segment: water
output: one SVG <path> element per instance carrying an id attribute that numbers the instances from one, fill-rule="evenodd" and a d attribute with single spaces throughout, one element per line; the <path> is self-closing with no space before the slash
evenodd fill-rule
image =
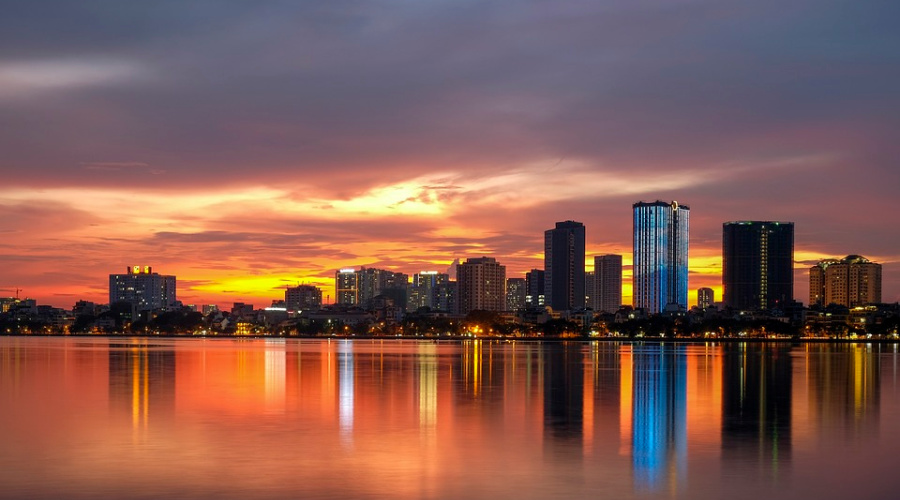
<path id="1" fill-rule="evenodd" d="M 900 451 L 898 352 L 896 345 L 590 343 L 240 340 L 206 339 L 6 338 L 0 338 L 0 498 L 587 498 L 898 498 L 897 458 Z"/>

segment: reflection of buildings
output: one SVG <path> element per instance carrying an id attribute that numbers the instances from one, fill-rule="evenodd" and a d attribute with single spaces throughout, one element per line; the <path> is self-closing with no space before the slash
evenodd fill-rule
<path id="1" fill-rule="evenodd" d="M 877 435 L 880 409 L 880 358 L 878 350 L 881 346 L 868 344 L 818 344 L 809 346 L 808 364 L 810 400 L 813 406 L 813 415 L 819 422 L 821 429 L 826 429 L 829 434 L 850 437 L 856 437 L 863 433 Z"/>
<path id="2" fill-rule="evenodd" d="M 661 488 L 666 477 L 675 474 L 675 483 L 683 482 L 686 470 L 687 448 L 687 365 L 684 347 L 661 344 L 636 345 L 631 354 L 633 391 L 632 398 L 632 461 L 635 486 L 650 490 L 657 490 Z"/>
<path id="3" fill-rule="evenodd" d="M 766 475 L 774 477 L 790 457 L 791 439 L 792 369 L 789 344 L 761 344 L 749 346 L 742 344 L 723 344 L 722 421 L 722 459 L 724 467 L 731 465 L 742 470 L 746 469 L 749 463 L 756 463 Z"/>
<path id="4" fill-rule="evenodd" d="M 417 368 L 419 373 L 418 380 L 418 402 L 420 427 L 424 433 L 434 433 L 437 421 L 438 377 L 437 349 L 434 344 L 419 344 L 417 351 Z"/>
<path id="5" fill-rule="evenodd" d="M 142 427 L 146 428 L 151 415 L 165 414 L 174 412 L 176 368 L 176 356 L 173 348 L 151 346 L 142 340 L 136 340 L 129 344 L 114 342 L 109 343 L 109 401 L 112 408 L 130 414 L 134 428 Z"/>
<path id="6" fill-rule="evenodd" d="M 355 399 L 354 384 L 354 364 L 353 345 L 351 341 L 345 340 L 340 343 L 338 349 L 338 367 L 339 375 L 338 379 L 339 391 L 339 416 L 340 428 L 342 436 L 347 437 L 352 434 L 354 421 L 354 403 Z"/>
<path id="7" fill-rule="evenodd" d="M 584 406 L 584 363 L 580 343 L 564 343 L 544 344 L 544 426 L 550 438 L 561 440 L 576 439 L 581 441 L 583 430 Z"/>

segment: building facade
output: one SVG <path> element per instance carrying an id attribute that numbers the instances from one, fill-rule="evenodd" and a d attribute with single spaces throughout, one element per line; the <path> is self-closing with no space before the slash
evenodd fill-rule
<path id="1" fill-rule="evenodd" d="M 687 309 L 689 229 L 690 207 L 673 202 L 657 202 L 638 202 L 633 205 L 633 261 L 633 302 L 635 307 L 644 309 L 650 313 L 661 313 L 669 306 Z"/>
<path id="2" fill-rule="evenodd" d="M 506 282 L 506 311 L 517 311 L 525 308 L 526 288 L 526 282 L 525 278 L 508 278 Z"/>
<path id="3" fill-rule="evenodd" d="M 475 310 L 498 311 L 504 311 L 506 307 L 506 274 L 505 266 L 500 265 L 494 258 L 487 257 L 470 258 L 457 266 L 457 280 L 458 294 L 457 301 L 458 313 L 464 315 Z"/>
<path id="4" fill-rule="evenodd" d="M 882 282 L 882 266 L 858 255 L 850 255 L 841 260 L 831 259 L 823 260 L 809 270 L 810 298 L 810 306 L 826 306 L 830 304 L 842 305 L 850 308 L 870 304 L 876 304 L 881 302 Z"/>
<path id="5" fill-rule="evenodd" d="M 702 309 L 706 309 L 714 305 L 715 301 L 715 293 L 713 289 L 705 287 L 697 289 L 697 304 L 698 308 Z"/>
<path id="6" fill-rule="evenodd" d="M 594 268 L 593 277 L 588 293 L 591 299 L 589 305 L 596 312 L 614 313 L 622 307 L 622 256 L 615 254 L 607 254 L 594 257 Z"/>
<path id="7" fill-rule="evenodd" d="M 723 222 L 723 302 L 726 307 L 742 310 L 763 310 L 782 309 L 793 300 L 793 266 L 794 224 L 790 222 L 762 221 Z"/>
<path id="8" fill-rule="evenodd" d="M 131 303 L 135 312 L 158 310 L 176 306 L 176 276 L 162 275 L 152 272 L 151 266 L 128 266 L 126 274 L 109 274 L 109 297 L 110 305 L 119 302 Z"/>
<path id="9" fill-rule="evenodd" d="M 572 310 L 584 308 L 585 304 L 585 229 L 582 223 L 569 220 L 556 223 L 555 228 L 545 231 L 545 268 L 545 290 L 547 305 L 556 310 Z"/>
<path id="10" fill-rule="evenodd" d="M 343 268 L 335 272 L 335 303 L 340 305 L 357 306 L 360 304 L 360 277 L 358 271 L 352 268 Z"/>
<path id="11" fill-rule="evenodd" d="M 438 309 L 439 298 L 438 293 L 439 286 L 449 282 L 449 274 L 436 271 L 423 271 L 412 276 L 412 283 L 409 289 L 409 293 L 407 309 L 411 312 L 423 307 L 427 307 L 433 309 Z"/>
<path id="12" fill-rule="evenodd" d="M 526 307 L 543 307 L 546 301 L 544 285 L 545 287 L 545 274 L 543 270 L 539 269 L 533 269 L 526 273 Z"/>
<path id="13" fill-rule="evenodd" d="M 285 290 L 285 306 L 288 311 L 317 311 L 321 309 L 322 303 L 322 291 L 318 287 L 311 285 L 299 285 L 295 287 L 290 287 Z"/>

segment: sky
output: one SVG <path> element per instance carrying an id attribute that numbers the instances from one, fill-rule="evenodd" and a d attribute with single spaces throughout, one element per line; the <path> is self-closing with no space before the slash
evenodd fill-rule
<path id="1" fill-rule="evenodd" d="M 138 264 L 178 278 L 178 298 L 187 304 L 250 302 L 262 307 L 282 297 L 284 287 L 300 283 L 320 284 L 332 301 L 334 270 L 345 267 L 379 267 L 409 273 L 447 269 L 453 260 L 492 255 L 507 267 L 508 278 L 543 266 L 543 231 L 566 219 L 586 225 L 587 254 L 622 253 L 625 261 L 625 302 L 631 302 L 632 203 L 671 199 L 691 207 L 690 300 L 694 304 L 697 288 L 709 286 L 721 297 L 721 223 L 734 220 L 774 220 L 795 222 L 795 299 L 808 302 L 808 268 L 820 259 L 860 254 L 883 265 L 883 302 L 900 301 L 900 167 L 900 30 L 900 3 L 889 1 L 786 0 L 470 1 L 147 1 L 4 1 L 0 41 L 0 296 L 20 295 L 68 309 L 78 300 L 108 301 L 108 275 Z"/>

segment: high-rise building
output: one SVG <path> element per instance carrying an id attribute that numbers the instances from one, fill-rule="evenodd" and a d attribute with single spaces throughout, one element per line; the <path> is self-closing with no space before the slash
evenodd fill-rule
<path id="1" fill-rule="evenodd" d="M 335 272 L 335 303 L 343 305 L 359 305 L 360 301 L 360 295 L 359 291 L 360 285 L 359 273 L 354 268 L 344 268 Z"/>
<path id="2" fill-rule="evenodd" d="M 703 309 L 710 308 L 713 304 L 714 306 L 715 298 L 714 290 L 710 288 L 705 287 L 697 289 L 697 294 L 698 300 L 697 304 L 698 308 Z"/>
<path id="3" fill-rule="evenodd" d="M 533 269 L 526 273 L 526 307 L 539 307 L 545 305 L 545 275 L 544 270 L 538 269 Z"/>
<path id="4" fill-rule="evenodd" d="M 594 271 L 585 271 L 585 302 L 586 306 L 596 311 L 595 304 L 596 306 L 596 288 L 595 275 Z"/>
<path id="5" fill-rule="evenodd" d="M 723 254 L 722 274 L 724 293 L 723 302 L 726 307 L 742 310 L 769 310 L 783 307 L 793 301 L 793 246 L 794 226 L 792 222 L 758 221 L 723 222 Z"/>
<path id="6" fill-rule="evenodd" d="M 525 307 L 526 289 L 526 282 L 525 278 L 508 278 L 506 282 L 506 311 L 517 311 Z"/>
<path id="7" fill-rule="evenodd" d="M 396 305 L 401 305 L 404 310 L 407 302 L 408 282 L 408 275 L 388 270 L 364 267 L 357 271 L 359 278 L 359 304 L 368 309 L 373 308 L 373 300 L 380 295 L 390 297 Z"/>
<path id="8" fill-rule="evenodd" d="M 457 314 L 459 310 L 458 305 L 458 281 L 448 281 L 439 283 L 435 287 L 433 310 Z"/>
<path id="9" fill-rule="evenodd" d="M 109 300 L 111 305 L 117 302 L 130 302 L 136 312 L 164 309 L 176 305 L 176 276 L 162 275 L 152 272 L 151 266 L 128 266 L 126 274 L 109 274 Z"/>
<path id="10" fill-rule="evenodd" d="M 545 231 L 545 292 L 547 296 L 547 304 L 555 310 L 571 310 L 584 308 L 585 302 L 585 229 L 582 223 L 569 220 L 556 223 L 555 228 Z"/>
<path id="11" fill-rule="evenodd" d="M 449 282 L 449 275 L 445 273 L 440 273 L 437 271 L 423 271 L 413 275 L 413 281 L 409 293 L 407 310 L 414 311 L 423 307 L 427 307 L 433 309 L 437 309 L 436 305 L 438 302 L 437 290 L 439 285 Z"/>
<path id="12" fill-rule="evenodd" d="M 590 307 L 597 312 L 615 313 L 622 307 L 622 256 L 614 254 L 594 256 L 594 265 L 593 278 L 588 289 L 588 295 L 590 299 Z"/>
<path id="13" fill-rule="evenodd" d="M 457 266 L 457 276 L 458 296 L 457 301 L 459 314 L 465 315 L 474 310 L 503 311 L 506 305 L 506 279 L 505 266 L 500 265 L 494 258 L 487 257 L 470 258 Z"/>
<path id="14" fill-rule="evenodd" d="M 633 302 L 635 307 L 644 309 L 651 313 L 661 313 L 670 305 L 683 309 L 687 308 L 689 228 L 690 210 L 688 206 L 672 202 L 655 201 L 655 202 L 638 202 L 633 205 L 634 226 L 633 247 Z"/>
<path id="15" fill-rule="evenodd" d="M 405 308 L 407 303 L 408 283 L 408 278 L 407 274 L 380 269 L 364 267 L 358 270 L 347 268 L 337 271 L 335 276 L 336 304 L 355 305 L 366 308 L 371 308 L 375 297 L 382 295 L 389 297 L 397 304 Z"/>
<path id="16" fill-rule="evenodd" d="M 823 260 L 811 268 L 809 273 L 810 287 L 810 305 L 826 306 L 830 304 L 837 304 L 849 307 L 853 307 L 881 302 L 882 283 L 882 266 L 858 255 L 850 255 L 841 260 L 831 259 Z"/>
<path id="17" fill-rule="evenodd" d="M 299 285 L 295 287 L 288 287 L 285 291 L 285 307 L 290 311 L 317 311 L 321 308 L 322 302 L 322 291 L 318 287 L 311 285 Z"/>

